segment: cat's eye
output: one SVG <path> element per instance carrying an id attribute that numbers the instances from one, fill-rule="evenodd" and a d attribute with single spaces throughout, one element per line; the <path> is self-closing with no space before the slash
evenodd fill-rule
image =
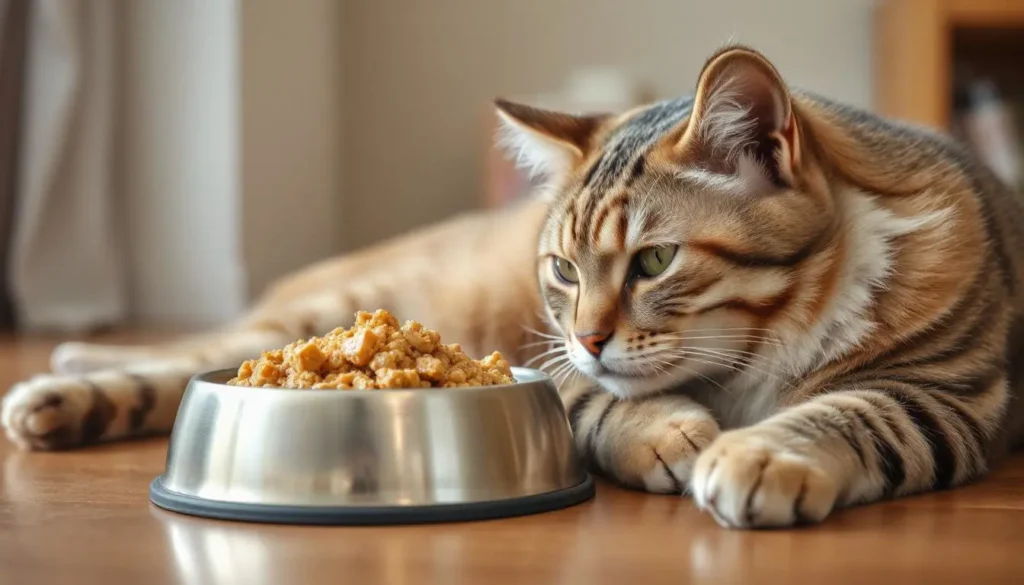
<path id="1" fill-rule="evenodd" d="M 678 249 L 678 245 L 663 245 L 644 249 L 637 253 L 636 258 L 637 272 L 639 276 L 646 277 L 654 277 L 663 273 L 668 267 L 675 256 Z"/>
<path id="2" fill-rule="evenodd" d="M 575 266 L 569 261 L 563 258 L 558 257 L 554 257 L 553 261 L 554 271 L 558 278 L 564 282 L 572 284 L 575 284 L 579 282 L 578 272 Z"/>

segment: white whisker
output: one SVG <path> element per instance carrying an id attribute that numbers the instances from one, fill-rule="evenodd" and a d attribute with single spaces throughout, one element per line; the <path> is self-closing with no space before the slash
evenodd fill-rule
<path id="1" fill-rule="evenodd" d="M 552 345 L 557 343 L 561 340 L 545 340 L 543 341 L 537 341 L 520 345 L 518 349 L 524 349 L 544 345 Z"/>
<path id="2" fill-rule="evenodd" d="M 704 360 L 719 360 L 717 361 L 703 361 L 702 363 L 709 365 L 718 365 L 737 372 L 742 372 L 744 368 L 738 367 L 739 362 L 711 354 L 706 354 L 697 352 L 690 350 L 692 351 L 687 351 L 681 356 L 694 361 L 700 362 L 702 361 L 694 358 L 698 357 Z"/>
<path id="3" fill-rule="evenodd" d="M 740 360 L 758 360 L 762 363 L 771 364 L 771 360 L 766 356 L 753 352 L 741 350 L 722 348 L 692 348 L 683 346 L 679 349 L 688 350 L 697 349 L 722 355 L 724 357 L 736 358 L 738 355 Z"/>
<path id="4" fill-rule="evenodd" d="M 729 362 L 717 364 L 741 373 L 746 369 L 772 378 L 791 389 L 796 389 L 793 384 L 780 375 L 765 368 L 765 364 L 756 362 L 744 362 L 738 359 L 714 353 L 714 350 L 709 350 L 702 348 L 680 348 L 670 354 L 675 357 L 679 357 L 693 359 L 694 356 L 698 356 L 710 360 L 710 359 Z M 746 367 L 738 368 L 737 365 L 742 365 Z"/>
<path id="5" fill-rule="evenodd" d="M 564 353 L 568 353 L 568 348 L 563 346 L 559 346 L 548 350 L 528 360 L 524 363 L 523 367 L 530 367 L 534 363 L 543 359 L 547 356 L 550 356 L 551 354 Z"/>
<path id="6" fill-rule="evenodd" d="M 562 380 L 562 384 L 570 384 L 576 380 L 577 378 L 581 376 L 579 370 L 574 367 L 569 369 L 564 380 Z"/>
<path id="7" fill-rule="evenodd" d="M 709 340 L 736 341 L 752 341 L 776 346 L 777 347 L 783 347 L 782 343 L 776 340 L 752 335 L 732 334 L 731 335 L 709 336 L 678 336 L 680 337 L 659 336 L 654 340 L 654 344 L 661 340 L 672 341 L 686 341 Z"/>
<path id="8" fill-rule="evenodd" d="M 551 375 L 552 380 L 555 381 L 556 388 L 561 387 L 564 380 L 559 379 L 567 373 L 573 370 L 573 365 L 571 362 L 567 362 L 558 367 L 556 371 Z"/>
<path id="9" fill-rule="evenodd" d="M 686 329 L 685 331 L 671 332 L 664 332 L 667 333 L 683 333 L 721 331 L 756 331 L 774 333 L 773 330 L 764 328 L 742 327 L 729 327 L 727 328 L 712 328 L 690 329 Z"/>
<path id="10" fill-rule="evenodd" d="M 538 369 L 542 371 L 546 371 L 546 368 L 556 364 L 560 364 L 564 361 L 568 361 L 570 359 L 568 355 L 560 355 L 550 359 L 536 369 Z"/>
<path id="11" fill-rule="evenodd" d="M 561 336 L 554 335 L 547 333 L 542 332 L 532 328 L 525 325 L 521 325 L 521 328 L 528 332 L 543 338 L 560 340 L 565 338 Z"/>
<path id="12" fill-rule="evenodd" d="M 716 386 L 726 392 L 730 391 L 720 383 L 712 378 L 679 362 L 675 362 L 657 359 L 656 362 L 675 368 L 682 369 L 694 375 L 698 376 L 704 380 Z"/>
<path id="13" fill-rule="evenodd" d="M 561 368 L 556 378 L 556 387 L 560 387 L 564 385 L 568 380 L 573 373 L 577 372 L 571 362 L 568 362 L 567 367 Z"/>

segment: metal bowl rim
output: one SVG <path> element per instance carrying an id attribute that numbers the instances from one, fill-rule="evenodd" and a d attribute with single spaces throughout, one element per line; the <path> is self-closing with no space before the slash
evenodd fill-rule
<path id="1" fill-rule="evenodd" d="M 431 396 L 446 395 L 454 396 L 469 393 L 478 394 L 492 392 L 500 392 L 526 385 L 549 382 L 553 383 L 551 377 L 541 370 L 518 367 L 511 367 L 515 383 L 511 384 L 449 388 L 396 388 L 365 390 L 341 390 L 329 389 L 317 390 L 282 387 L 254 387 L 234 386 L 216 380 L 233 378 L 238 368 L 232 368 L 209 371 L 193 376 L 189 382 L 190 386 L 197 383 L 217 387 L 217 392 L 231 392 L 242 394 L 267 396 L 271 395 L 320 396 L 343 396 L 349 399 L 361 399 L 368 395 L 383 393 L 387 395 L 427 395 Z"/>
<path id="2" fill-rule="evenodd" d="M 169 511 L 204 517 L 240 521 L 295 524 L 350 525 L 377 525 L 457 522 L 510 517 L 553 511 L 582 504 L 596 496 L 596 482 L 590 473 L 583 471 L 580 482 L 549 491 L 494 499 L 410 505 L 395 504 L 359 505 L 316 505 L 312 506 L 253 503 L 211 499 L 170 490 L 164 484 L 165 475 L 157 476 L 149 485 L 149 500 L 156 506 Z"/>

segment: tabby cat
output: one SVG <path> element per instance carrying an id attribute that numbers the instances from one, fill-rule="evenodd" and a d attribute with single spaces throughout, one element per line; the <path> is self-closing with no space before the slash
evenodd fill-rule
<path id="1" fill-rule="evenodd" d="M 509 210 L 472 214 L 300 272 L 270 291 L 242 322 L 217 332 L 165 346 L 132 349 L 67 343 L 53 354 L 53 373 L 17 384 L 4 400 L 2 421 L 11 440 L 28 449 L 54 449 L 169 430 L 188 377 L 198 371 L 231 366 L 261 350 L 349 323 L 354 310 L 382 307 L 433 326 L 477 354 L 496 349 L 551 370 L 559 381 L 576 443 L 592 468 L 624 485 L 654 492 L 687 492 L 724 527 L 768 527 L 820 521 L 838 507 L 964 484 L 988 471 L 1022 437 L 1021 370 L 1015 366 L 1024 338 L 1022 207 L 1005 187 L 948 139 L 788 88 L 775 68 L 755 50 L 734 46 L 716 53 L 701 71 L 694 95 L 618 114 L 573 116 L 500 101 L 497 107 L 520 158 L 550 179 L 538 197 Z"/>

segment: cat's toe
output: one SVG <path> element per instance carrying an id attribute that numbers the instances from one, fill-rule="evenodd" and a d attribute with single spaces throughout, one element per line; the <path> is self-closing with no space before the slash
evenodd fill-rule
<path id="1" fill-rule="evenodd" d="M 647 444 L 650 451 L 647 468 L 643 475 L 644 490 L 653 493 L 682 493 L 686 491 L 696 459 L 700 452 L 712 442 L 719 432 L 718 424 L 710 417 L 674 416 L 661 421 L 652 427 Z"/>
<path id="2" fill-rule="evenodd" d="M 38 376 L 33 379 L 15 384 L 4 398 L 0 418 L 7 437 L 20 448 L 35 450 L 51 450 L 71 447 L 85 442 L 90 431 L 89 423 L 94 414 L 108 416 L 109 412 L 95 394 L 95 389 L 73 379 L 54 376 Z"/>
<path id="3" fill-rule="evenodd" d="M 740 431 L 736 434 L 724 435 L 699 457 L 694 470 L 692 488 L 697 504 L 712 515 L 720 525 L 735 528 L 763 528 L 792 526 L 796 524 L 821 521 L 831 512 L 837 497 L 837 484 L 825 471 L 804 456 L 774 447 L 757 436 Z"/>

